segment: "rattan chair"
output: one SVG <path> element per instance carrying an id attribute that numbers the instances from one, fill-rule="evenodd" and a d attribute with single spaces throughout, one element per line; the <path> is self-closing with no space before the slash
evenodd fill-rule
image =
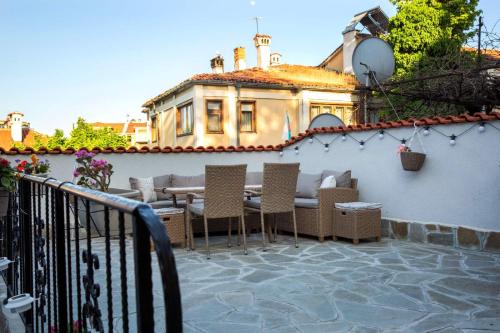
<path id="1" fill-rule="evenodd" d="M 299 163 L 288 164 L 266 163 L 264 165 L 262 191 L 259 198 L 253 198 L 245 201 L 245 208 L 249 211 L 255 211 L 260 212 L 263 248 L 264 252 L 266 248 L 265 233 L 265 214 L 291 213 L 292 217 L 295 241 L 295 246 L 298 247 L 296 220 L 294 198 L 296 193 L 297 181 L 299 170 Z M 271 237 L 271 232 L 269 229 L 270 239 Z"/>
<path id="2" fill-rule="evenodd" d="M 189 241 L 191 249 L 194 249 L 193 224 L 192 215 L 203 216 L 207 257 L 210 258 L 209 242 L 208 237 L 208 220 L 210 219 L 238 217 L 243 231 L 243 235 L 244 251 L 247 255 L 246 234 L 244 215 L 244 208 L 243 204 L 244 198 L 244 190 L 246 174 L 246 165 L 231 165 L 223 166 L 207 165 L 205 176 L 205 191 L 203 196 L 196 194 L 188 194 L 187 215 L 187 219 L 189 231 Z M 193 202 L 194 197 L 204 197 L 203 202 Z M 232 230 L 229 228 L 228 236 Z"/>

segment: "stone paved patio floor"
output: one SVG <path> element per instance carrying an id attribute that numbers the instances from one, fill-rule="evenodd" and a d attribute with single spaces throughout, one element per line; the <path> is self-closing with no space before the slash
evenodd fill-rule
<path id="1" fill-rule="evenodd" d="M 282 237 L 265 252 L 261 250 L 258 235 L 252 235 L 249 241 L 249 253 L 246 257 L 240 247 L 226 248 L 226 237 L 211 237 L 212 259 L 206 260 L 202 238 L 197 238 L 197 251 L 175 250 L 181 286 L 185 332 L 421 332 L 500 332 L 500 254 L 471 251 L 386 239 L 379 242 L 366 242 L 356 246 L 346 242 L 319 242 L 309 239 L 301 239 L 299 249 L 294 248 L 291 237 Z"/>

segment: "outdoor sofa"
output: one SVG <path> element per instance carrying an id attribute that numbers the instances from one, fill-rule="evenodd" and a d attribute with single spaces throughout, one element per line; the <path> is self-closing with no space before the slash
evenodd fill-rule
<path id="1" fill-rule="evenodd" d="M 299 234 L 317 237 L 321 241 L 333 235 L 332 221 L 334 204 L 341 202 L 351 202 L 358 201 L 357 178 L 351 178 L 351 171 L 341 171 L 325 170 L 318 174 L 299 173 L 297 184 L 297 191 L 295 201 L 297 230 Z M 149 193 L 147 203 L 154 209 L 169 207 L 173 207 L 172 195 L 158 192 L 154 195 L 150 194 L 155 188 L 170 187 L 192 187 L 205 185 L 205 175 L 187 176 L 172 174 L 152 177 L 152 184 L 145 190 Z M 293 232 L 293 226 L 289 221 L 289 217 L 284 214 L 276 217 L 278 230 L 289 232 Z M 220 232 L 227 231 L 228 225 L 227 221 L 223 219 L 218 219 L 211 221 L 209 228 L 211 232 Z M 261 185 L 263 172 L 247 172 L 245 185 Z M 334 176 L 336 181 L 336 188 L 319 188 L 327 176 Z M 251 214 L 247 220 L 247 227 L 251 229 L 260 228 L 258 217 Z M 131 188 L 144 192 L 140 185 L 141 179 L 131 177 L 129 179 Z M 178 207 L 185 207 L 187 199 L 183 196 L 177 196 L 177 203 Z M 194 233 L 202 232 L 201 224 L 195 224 Z M 235 231 L 237 224 L 233 223 L 232 226 Z"/>

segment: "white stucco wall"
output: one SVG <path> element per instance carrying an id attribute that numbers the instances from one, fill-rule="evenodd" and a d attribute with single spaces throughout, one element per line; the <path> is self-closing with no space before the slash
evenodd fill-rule
<path id="1" fill-rule="evenodd" d="M 319 134 L 312 144 L 307 140 L 299 141 L 299 154 L 295 153 L 294 146 L 287 147 L 282 157 L 278 152 L 263 152 L 231 153 L 105 154 L 99 155 L 115 166 L 112 186 L 128 188 L 128 176 L 143 177 L 172 173 L 191 175 L 203 173 L 205 164 L 232 164 L 247 163 L 249 172 L 261 170 L 263 162 L 300 162 L 302 172 L 315 173 L 327 169 L 342 170 L 351 169 L 353 176 L 359 179 L 360 199 L 364 201 L 382 202 L 383 206 L 383 217 L 429 223 L 469 226 L 473 228 L 500 231 L 500 132 L 487 124 L 485 132 L 479 133 L 476 127 L 456 139 L 456 146 L 449 145 L 449 139 L 431 130 L 430 135 L 422 137 L 427 153 L 427 159 L 422 169 L 417 172 L 403 171 L 396 149 L 400 143 L 388 135 L 391 134 L 398 138 L 407 138 L 412 134 L 413 128 L 389 129 L 382 140 L 375 131 L 351 132 L 352 137 L 362 140 L 376 134 L 365 146 L 364 150 L 359 150 L 359 144 L 350 138 L 343 142 L 338 134 Z M 74 155 L 44 155 L 52 164 L 51 176 L 63 180 L 71 180 L 74 167 Z M 458 134 L 469 128 L 472 123 L 434 127 L 447 135 Z M 323 143 L 328 143 L 337 138 L 325 153 Z M 414 140 L 414 151 L 420 151 L 418 141 Z M 490 122 L 500 129 L 500 121 Z M 23 156 L 8 156 L 12 160 Z"/>

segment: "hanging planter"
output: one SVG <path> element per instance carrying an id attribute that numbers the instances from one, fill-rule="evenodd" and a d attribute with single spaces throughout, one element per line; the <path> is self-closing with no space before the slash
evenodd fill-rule
<path id="1" fill-rule="evenodd" d="M 417 127 L 415 122 L 414 125 L 414 131 L 409 141 L 408 145 L 406 145 L 406 140 L 404 139 L 402 140 L 398 150 L 400 157 L 403 169 L 409 171 L 419 171 L 422 167 L 425 161 L 426 157 L 425 149 L 419 133 L 419 129 Z M 424 153 L 416 152 L 412 151 L 410 147 L 412 143 L 415 135 L 419 141 L 421 147 Z"/>
<path id="2" fill-rule="evenodd" d="M 422 167 L 424 163 L 427 154 L 421 153 L 408 151 L 404 151 L 400 153 L 401 162 L 404 170 L 411 171 L 419 171 Z"/>

